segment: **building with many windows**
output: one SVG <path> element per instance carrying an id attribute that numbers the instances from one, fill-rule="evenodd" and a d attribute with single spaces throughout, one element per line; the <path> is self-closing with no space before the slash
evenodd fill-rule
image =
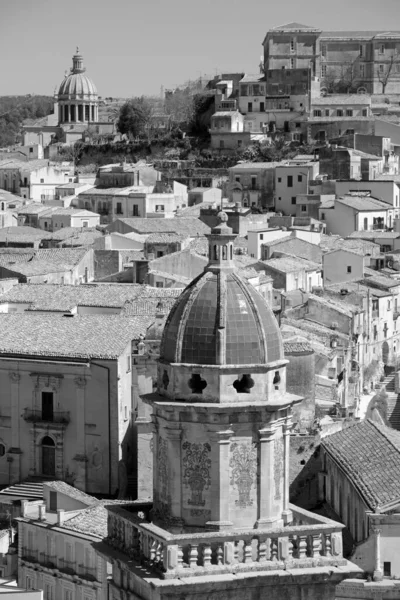
<path id="1" fill-rule="evenodd" d="M 293 22 L 269 30 L 263 42 L 264 50 L 264 71 L 275 69 L 293 70 L 300 69 L 310 70 L 310 78 L 315 77 L 320 79 L 322 92 L 353 92 L 375 94 L 400 94 L 400 31 L 330 31 L 324 32 L 318 28 Z"/>

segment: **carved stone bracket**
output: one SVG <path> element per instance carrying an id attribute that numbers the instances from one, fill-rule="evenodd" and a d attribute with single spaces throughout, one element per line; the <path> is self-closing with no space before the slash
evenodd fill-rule
<path id="1" fill-rule="evenodd" d="M 75 385 L 80 389 L 84 389 L 86 387 L 87 383 L 87 379 L 84 377 L 76 377 L 74 380 Z"/>
<path id="2" fill-rule="evenodd" d="M 12 383 L 17 383 L 19 382 L 21 377 L 19 373 L 15 372 L 10 372 L 8 375 Z"/>

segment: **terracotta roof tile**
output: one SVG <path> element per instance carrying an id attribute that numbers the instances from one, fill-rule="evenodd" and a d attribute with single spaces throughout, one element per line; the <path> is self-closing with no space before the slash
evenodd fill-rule
<path id="1" fill-rule="evenodd" d="M 87 359 L 95 358 L 102 359 L 116 359 L 123 353 L 130 342 L 144 335 L 151 320 L 143 317 L 123 317 L 107 315 L 76 316 L 72 318 L 50 315 L 21 313 L 17 315 L 13 314 L 0 314 L 0 326 L 2 333 L 0 341 L 0 356 L 40 356 L 66 358 Z"/>
<path id="2" fill-rule="evenodd" d="M 356 488 L 370 508 L 374 510 L 387 504 L 400 500 L 400 433 L 383 425 L 379 425 L 370 420 L 366 420 L 324 438 L 321 443 L 325 449 L 339 465 Z"/>

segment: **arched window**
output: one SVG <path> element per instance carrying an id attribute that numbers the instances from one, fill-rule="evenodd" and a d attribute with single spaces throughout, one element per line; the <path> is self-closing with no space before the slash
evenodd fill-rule
<path id="1" fill-rule="evenodd" d="M 5 455 L 6 449 L 5 445 L 2 443 L 0 443 L 0 457 L 3 457 Z"/>
<path id="2" fill-rule="evenodd" d="M 214 245 L 214 260 L 218 260 L 218 246 L 216 245 Z"/>
<path id="3" fill-rule="evenodd" d="M 367 91 L 365 87 L 362 86 L 357 89 L 357 93 L 362 95 L 367 93 Z"/>
<path id="4" fill-rule="evenodd" d="M 232 261 L 233 257 L 233 247 L 231 243 L 230 245 L 230 258 Z"/>

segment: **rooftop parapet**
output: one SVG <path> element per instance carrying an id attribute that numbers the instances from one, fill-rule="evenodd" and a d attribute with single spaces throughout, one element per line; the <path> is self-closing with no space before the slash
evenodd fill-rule
<path id="1" fill-rule="evenodd" d="M 108 525 L 108 536 L 104 541 L 111 547 L 133 559 L 132 568 L 136 562 L 143 564 L 162 579 L 182 578 L 203 575 L 216 575 L 229 573 L 285 570 L 289 569 L 334 566 L 339 567 L 347 564 L 342 552 L 342 524 L 301 509 L 294 505 L 289 505 L 293 513 L 293 522 L 285 527 L 266 529 L 240 529 L 225 531 L 177 534 L 173 534 L 141 518 L 139 512 L 131 512 L 125 507 L 107 507 L 109 512 Z"/>

